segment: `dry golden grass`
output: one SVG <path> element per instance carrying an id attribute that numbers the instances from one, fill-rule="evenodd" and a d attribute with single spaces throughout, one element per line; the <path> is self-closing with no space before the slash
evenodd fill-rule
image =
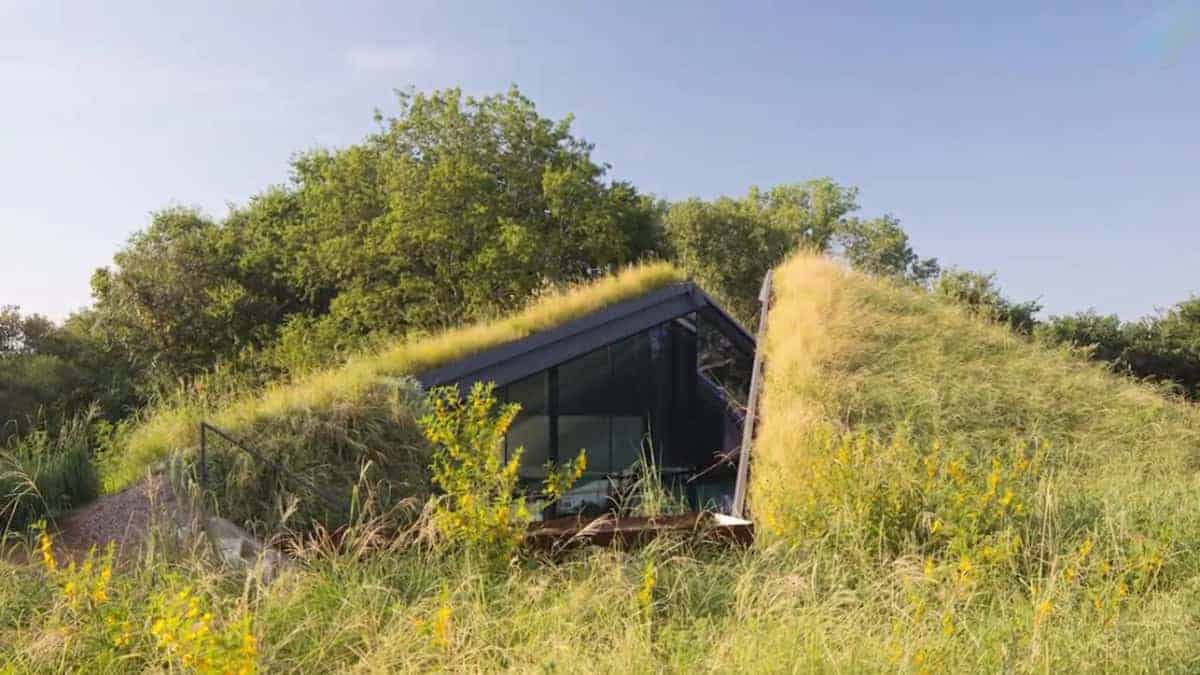
<path id="1" fill-rule="evenodd" d="M 1147 644 L 1146 662 L 1194 663 L 1200 654 L 1166 626 L 1198 624 L 1200 615 L 1188 609 L 1200 580 L 1200 407 L 1114 374 L 1065 348 L 1050 347 L 973 316 L 920 290 L 853 272 L 827 259 L 799 254 L 777 270 L 765 344 L 766 366 L 760 432 L 753 451 L 751 506 L 761 533 L 855 574 L 862 583 L 902 586 L 878 611 L 894 628 L 884 643 L 900 664 L 961 669 L 987 653 L 989 668 L 1032 670 L 1054 664 L 1096 668 L 1110 658 L 1131 666 L 1128 644 Z M 1085 642 L 1094 653 L 1072 652 Z"/>

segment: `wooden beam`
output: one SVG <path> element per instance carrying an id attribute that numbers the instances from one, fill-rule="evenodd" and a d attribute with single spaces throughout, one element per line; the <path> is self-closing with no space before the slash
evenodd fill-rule
<path id="1" fill-rule="evenodd" d="M 749 397 L 743 431 L 743 437 L 740 449 L 732 516 L 744 518 L 749 466 L 749 457 L 754 438 L 754 434 L 757 415 L 758 401 L 761 385 L 765 343 L 765 335 L 771 296 L 771 272 L 767 271 L 759 294 L 760 314 L 751 378 Z"/>

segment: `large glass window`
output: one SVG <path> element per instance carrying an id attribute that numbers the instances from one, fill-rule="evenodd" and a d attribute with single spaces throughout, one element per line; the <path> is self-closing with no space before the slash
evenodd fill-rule
<path id="1" fill-rule="evenodd" d="M 549 372 L 545 371 L 512 383 L 505 388 L 505 400 L 519 404 L 521 408 L 507 434 L 505 462 L 509 460 L 518 448 L 522 448 L 519 475 L 526 479 L 538 479 L 546 477 L 545 464 L 553 459 L 549 407 L 548 402 Z"/>
<path id="2" fill-rule="evenodd" d="M 575 457 L 581 449 L 586 452 L 587 462 L 587 473 L 592 474 L 604 474 L 613 470 L 611 460 L 611 431 L 610 416 L 560 415 L 558 419 L 558 445 L 561 459 L 566 462 Z"/>
<path id="3" fill-rule="evenodd" d="M 641 416 L 615 416 L 611 418 L 612 424 L 612 458 L 610 463 L 615 471 L 625 470 L 630 467 L 642 456 L 643 448 L 643 442 L 646 436 L 646 422 Z"/>
<path id="4" fill-rule="evenodd" d="M 613 405 L 612 376 L 612 366 L 609 350 L 606 346 L 558 366 L 558 410 L 560 414 L 576 413 L 580 414 L 606 411 Z"/>
<path id="5" fill-rule="evenodd" d="M 582 448 L 587 454 L 587 472 L 549 514 L 591 513 L 611 508 L 612 492 L 623 474 L 649 451 L 663 474 L 680 480 L 703 470 L 706 478 L 686 488 L 693 502 L 710 506 L 722 504 L 730 487 L 729 462 L 716 466 L 715 462 L 737 448 L 741 436 L 736 407 L 748 388 L 750 362 L 708 317 L 688 314 L 507 385 L 500 391 L 506 400 L 522 405 L 504 443 L 506 460 L 523 447 L 519 470 L 522 483 L 531 493 L 540 492 L 548 463 L 571 462 Z"/>
<path id="6" fill-rule="evenodd" d="M 507 433 L 507 462 L 520 447 L 521 453 L 519 475 L 525 479 L 535 479 L 546 478 L 545 464 L 551 460 L 550 427 L 548 415 L 531 415 L 516 419 Z"/>
<path id="7" fill-rule="evenodd" d="M 628 469 L 640 458 L 642 441 L 645 434 L 645 420 L 644 416 L 624 415 L 559 415 L 558 420 L 558 446 L 562 460 L 567 461 L 575 457 L 581 448 L 586 451 L 588 474 L 602 474 L 617 473 Z"/>

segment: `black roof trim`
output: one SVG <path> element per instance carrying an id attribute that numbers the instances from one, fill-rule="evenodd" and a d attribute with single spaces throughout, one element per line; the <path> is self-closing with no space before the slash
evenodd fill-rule
<path id="1" fill-rule="evenodd" d="M 465 388 L 479 381 L 491 381 L 501 386 L 535 373 L 689 313 L 699 312 L 715 323 L 718 329 L 747 354 L 754 354 L 754 338 L 706 293 L 690 282 L 671 285 L 639 297 L 617 303 L 560 326 L 533 334 L 525 338 L 498 346 L 419 374 L 416 378 L 425 388 L 455 383 Z"/>

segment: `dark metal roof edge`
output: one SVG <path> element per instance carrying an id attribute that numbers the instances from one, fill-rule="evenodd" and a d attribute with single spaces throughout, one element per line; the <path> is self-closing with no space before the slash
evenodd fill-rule
<path id="1" fill-rule="evenodd" d="M 417 375 L 418 381 L 426 387 L 473 379 L 471 376 L 501 364 L 554 346 L 586 332 L 595 331 L 628 317 L 643 313 L 656 307 L 676 305 L 683 295 L 690 303 L 689 311 L 707 310 L 718 323 L 726 324 L 720 329 L 748 354 L 753 354 L 755 342 L 753 337 L 706 293 L 693 282 L 685 280 L 637 297 L 618 302 L 556 327 L 534 333 L 523 338 L 493 347 Z M 670 316 L 663 316 L 663 322 L 683 315 L 677 306 L 669 310 Z"/>
<path id="2" fill-rule="evenodd" d="M 666 302 L 681 295 L 689 295 L 694 285 L 690 282 L 682 282 L 669 285 L 646 294 L 611 304 L 593 312 L 555 327 L 533 333 L 525 337 L 489 348 L 444 365 L 420 373 L 416 377 L 424 386 L 453 381 L 471 373 L 545 347 L 617 320 L 623 317 Z"/>

